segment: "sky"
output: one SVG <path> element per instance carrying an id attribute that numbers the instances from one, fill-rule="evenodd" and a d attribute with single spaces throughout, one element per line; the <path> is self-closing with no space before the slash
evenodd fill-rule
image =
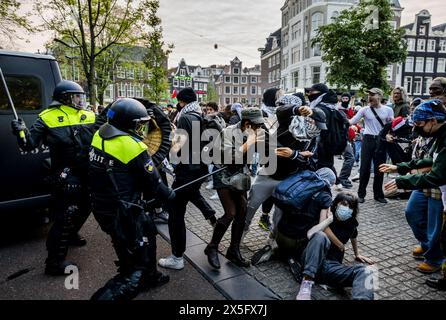
<path id="1" fill-rule="evenodd" d="M 264 46 L 268 35 L 281 27 L 281 8 L 286 0 L 164 0 L 160 0 L 159 15 L 161 19 L 166 43 L 172 43 L 176 46 L 169 58 L 169 67 L 175 67 L 183 57 L 188 64 L 206 66 L 213 64 L 227 64 L 236 56 L 242 61 L 244 66 L 251 67 L 260 63 L 260 54 L 257 50 Z M 412 23 L 416 14 L 423 9 L 429 10 L 432 15 L 432 25 L 446 23 L 446 7 L 443 0 L 399 0 L 403 9 L 402 24 Z M 33 52 L 43 50 L 45 42 L 52 38 L 50 33 L 45 33 L 37 35 L 22 35 L 25 39 L 14 43 L 12 49 Z M 22 11 L 31 10 L 33 0 L 19 0 L 22 4 Z M 213 47 L 217 43 L 217 50 Z"/>

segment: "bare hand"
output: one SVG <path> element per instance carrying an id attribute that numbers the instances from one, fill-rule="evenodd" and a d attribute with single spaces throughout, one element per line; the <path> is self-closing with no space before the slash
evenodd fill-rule
<path id="1" fill-rule="evenodd" d="M 393 143 L 394 142 L 394 138 L 391 134 L 387 134 L 386 137 L 386 141 L 390 143 Z"/>
<path id="2" fill-rule="evenodd" d="M 384 189 L 386 193 L 388 195 L 396 193 L 398 189 L 398 187 L 396 183 L 395 179 L 392 180 L 388 182 L 384 185 Z"/>
<path id="3" fill-rule="evenodd" d="M 360 262 L 369 264 L 370 265 L 374 264 L 374 261 L 369 258 L 359 255 L 358 254 L 355 258 L 355 260 Z"/>
<path id="4" fill-rule="evenodd" d="M 281 148 L 276 148 L 275 152 L 277 156 L 285 158 L 290 158 L 292 156 L 293 152 L 293 150 L 287 147 L 279 147 Z"/>
<path id="5" fill-rule="evenodd" d="M 388 164 L 381 164 L 379 167 L 379 171 L 383 173 L 393 173 L 397 172 L 397 167 L 396 165 Z"/>
<path id="6" fill-rule="evenodd" d="M 306 158 L 309 158 L 313 156 L 313 153 L 309 151 L 303 151 L 298 153 L 300 154 L 300 155 Z"/>
<path id="7" fill-rule="evenodd" d="M 304 106 L 300 106 L 298 110 L 300 115 L 303 116 L 310 116 L 314 113 L 313 112 L 310 107 Z"/>

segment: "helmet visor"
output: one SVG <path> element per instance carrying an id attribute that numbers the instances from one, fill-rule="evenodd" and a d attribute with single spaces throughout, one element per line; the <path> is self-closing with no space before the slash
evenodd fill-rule
<path id="1" fill-rule="evenodd" d="M 149 121 L 147 120 L 143 120 L 145 121 L 138 121 L 135 128 L 135 133 L 139 136 L 145 138 L 147 138 L 149 131 Z"/>
<path id="2" fill-rule="evenodd" d="M 71 94 L 71 105 L 75 108 L 81 110 L 86 110 L 86 95 L 83 93 L 75 93 Z"/>

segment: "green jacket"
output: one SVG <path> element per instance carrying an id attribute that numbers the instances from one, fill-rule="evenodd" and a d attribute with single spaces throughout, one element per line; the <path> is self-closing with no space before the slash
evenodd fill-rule
<path id="1" fill-rule="evenodd" d="M 443 185 L 446 185 L 446 124 L 441 127 L 437 133 L 435 142 L 430 150 L 428 155 L 423 159 L 419 160 L 413 160 L 409 162 L 404 162 L 397 165 L 398 169 L 398 173 L 403 176 L 396 178 L 396 183 L 399 189 L 403 189 L 410 190 L 419 189 L 436 188 Z M 426 167 L 432 167 L 432 169 L 429 173 L 419 174 L 405 175 L 413 169 L 425 168 Z"/>

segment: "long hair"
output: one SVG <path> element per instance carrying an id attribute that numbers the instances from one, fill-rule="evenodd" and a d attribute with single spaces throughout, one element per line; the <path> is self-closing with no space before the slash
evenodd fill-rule
<path id="1" fill-rule="evenodd" d="M 339 193 L 338 193 L 333 202 L 331 208 L 331 213 L 335 213 L 336 210 L 339 203 L 347 203 L 349 208 L 353 210 L 352 218 L 356 218 L 357 215 L 359 211 L 359 207 L 358 198 L 354 194 L 347 192 L 341 192 Z"/>
<path id="2" fill-rule="evenodd" d="M 408 96 L 406 91 L 404 87 L 398 86 L 394 88 L 391 93 L 392 96 L 392 100 L 395 104 L 395 101 L 393 101 L 393 94 L 395 90 L 399 90 L 401 93 L 401 95 L 403 103 L 407 103 L 408 101 Z"/>

